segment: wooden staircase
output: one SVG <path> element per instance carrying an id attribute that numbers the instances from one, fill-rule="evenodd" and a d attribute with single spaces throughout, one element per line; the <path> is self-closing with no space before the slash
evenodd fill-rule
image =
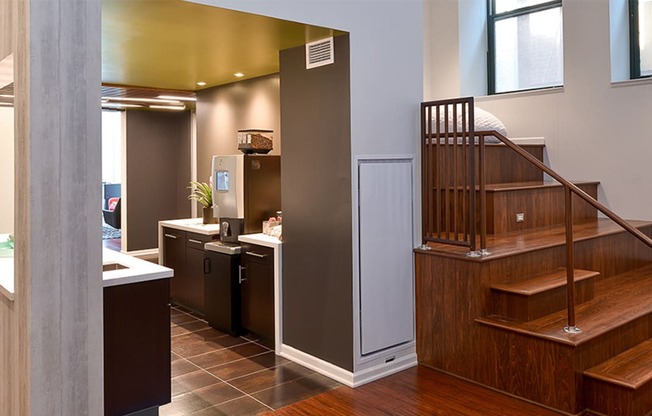
<path id="1" fill-rule="evenodd" d="M 574 269 L 576 325 L 582 330 L 579 334 L 563 332 L 567 324 L 566 297 L 566 255 L 564 218 L 564 188 L 555 183 L 544 181 L 543 173 L 534 178 L 529 170 L 522 176 L 523 169 L 508 170 L 514 156 L 512 150 L 502 145 L 486 145 L 492 152 L 487 154 L 487 248 L 491 255 L 470 258 L 468 248 L 436 242 L 415 250 L 417 317 L 417 354 L 420 363 L 572 415 L 590 413 L 613 415 L 642 416 L 652 413 L 652 250 L 610 220 L 598 218 L 596 208 L 573 196 Z M 647 236 L 652 236 L 652 221 L 629 221 Z M 593 197 L 597 195 L 597 182 L 581 182 L 576 185 Z M 530 145 L 528 152 L 543 161 L 543 145 Z"/>

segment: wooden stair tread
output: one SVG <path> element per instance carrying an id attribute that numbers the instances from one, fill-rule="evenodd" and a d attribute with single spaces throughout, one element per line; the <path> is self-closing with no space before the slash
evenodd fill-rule
<path id="1" fill-rule="evenodd" d="M 527 182 L 518 182 L 494 184 L 487 184 L 485 188 L 487 192 L 497 192 L 512 191 L 525 190 L 549 188 L 563 187 L 563 185 L 555 181 L 529 181 Z M 599 185 L 600 181 L 570 181 L 576 185 Z"/>
<path id="2" fill-rule="evenodd" d="M 487 257 L 468 257 L 468 247 L 429 242 L 427 245 L 431 250 L 416 249 L 420 254 L 442 255 L 480 262 L 493 260 L 497 258 L 518 255 L 526 252 L 564 245 L 566 240 L 565 225 L 556 225 L 550 227 L 487 236 L 487 245 L 491 254 Z M 596 238 L 607 235 L 626 232 L 618 225 L 608 219 L 601 218 L 597 220 L 573 225 L 574 242 Z M 650 221 L 631 221 L 627 222 L 635 227 L 639 228 L 652 225 Z"/>
<path id="3" fill-rule="evenodd" d="M 515 282 L 505 282 L 495 283 L 491 285 L 491 289 L 528 296 L 531 296 L 545 291 L 564 286 L 567 281 L 566 268 L 560 268 L 552 272 L 540 274 L 527 279 Z M 574 281 L 578 282 L 599 276 L 600 272 L 578 269 L 574 269 Z"/>
<path id="4" fill-rule="evenodd" d="M 476 322 L 573 346 L 577 346 L 606 333 L 615 328 L 623 325 L 652 312 L 652 264 L 641 268 L 600 280 L 595 283 L 595 297 L 591 300 L 576 306 L 576 325 L 583 331 L 578 334 L 568 334 L 562 330 L 567 324 L 567 311 L 563 310 L 528 322 L 517 321 L 495 316 L 477 318 Z"/>
<path id="5" fill-rule="evenodd" d="M 615 384 L 632 389 L 636 389 L 652 379 L 652 340 L 647 340 L 590 369 L 584 371 L 584 375 L 600 380 Z"/>

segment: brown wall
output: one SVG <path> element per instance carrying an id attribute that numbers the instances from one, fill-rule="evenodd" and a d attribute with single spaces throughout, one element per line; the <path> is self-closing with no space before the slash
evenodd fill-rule
<path id="1" fill-rule="evenodd" d="M 282 172 L 283 247 L 283 343 L 351 371 L 353 367 L 352 243 L 351 158 L 349 64 L 349 39 L 348 35 L 335 38 L 335 64 L 309 70 L 305 69 L 305 47 L 298 47 L 280 52 L 283 141 Z"/>
<path id="2" fill-rule="evenodd" d="M 158 220 L 164 220 L 190 217 L 190 204 L 187 198 L 189 192 L 186 188 L 190 180 L 190 112 L 174 113 L 150 111 L 128 111 L 126 124 L 127 184 L 126 188 L 127 208 L 127 251 L 151 249 L 158 247 Z"/>
<path id="3" fill-rule="evenodd" d="M 280 120 L 279 75 L 275 74 L 202 90 L 197 93 L 197 179 L 202 182 L 207 182 L 210 175 L 211 161 L 212 155 L 221 154 L 241 154 L 237 147 L 237 129 L 265 129 L 274 130 L 274 137 L 273 150 L 270 154 L 281 155 L 280 143 L 281 133 Z"/>

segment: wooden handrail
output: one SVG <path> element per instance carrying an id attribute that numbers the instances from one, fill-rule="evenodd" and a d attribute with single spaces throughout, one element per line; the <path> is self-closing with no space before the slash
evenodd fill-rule
<path id="1" fill-rule="evenodd" d="M 501 134 L 495 131 L 480 131 L 475 134 L 479 137 L 480 151 L 480 166 L 483 166 L 485 136 L 490 136 L 494 137 L 521 156 L 564 186 L 565 196 L 566 260 L 567 282 L 567 325 L 563 331 L 570 333 L 577 333 L 582 331 L 576 326 L 575 314 L 574 254 L 573 245 L 572 194 L 575 194 L 612 220 L 624 229 L 652 249 L 652 239 L 636 228 L 574 184 L 567 180 L 526 151 Z M 482 207 L 486 198 L 483 184 L 484 172 L 480 169 L 480 198 Z M 481 217 L 487 216 L 485 212 L 481 211 Z M 485 231 L 481 229 L 481 238 Z"/>
<path id="2" fill-rule="evenodd" d="M 652 239 L 575 185 L 497 131 L 475 131 L 473 96 L 454 99 L 421 103 L 422 156 L 423 248 L 429 242 L 435 242 L 469 247 L 471 256 L 489 256 L 486 244 L 486 207 L 485 138 L 492 136 L 559 183 L 564 186 L 565 202 L 567 297 L 568 326 L 563 329 L 571 333 L 580 332 L 575 323 L 575 295 L 574 272 L 572 195 L 573 193 L 609 218 L 646 245 L 652 249 Z M 476 178 L 476 161 L 475 148 L 476 140 L 479 147 L 477 163 L 478 173 Z M 480 234 L 480 250 L 476 250 L 476 231 Z M 476 230 L 476 212 L 479 213 L 479 230 Z M 458 150 L 463 158 L 458 160 Z"/>

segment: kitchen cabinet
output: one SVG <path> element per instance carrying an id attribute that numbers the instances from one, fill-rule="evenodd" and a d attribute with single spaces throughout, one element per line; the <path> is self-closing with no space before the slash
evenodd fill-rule
<path id="1" fill-rule="evenodd" d="M 104 287 L 104 404 L 106 416 L 120 416 L 169 403 L 171 399 L 170 322 L 169 291 L 169 279 L 160 279 L 150 281 Z"/>
<path id="2" fill-rule="evenodd" d="M 183 282 L 185 273 L 185 245 L 186 231 L 163 227 L 163 243 L 165 246 L 163 260 L 162 264 L 166 267 L 174 269 L 174 275 L 170 283 L 170 297 L 173 299 L 179 299 L 184 298 L 184 286 Z"/>
<path id="3" fill-rule="evenodd" d="M 224 248 L 222 243 L 207 244 L 204 258 L 205 296 L 205 302 L 204 306 L 205 318 L 210 326 L 233 336 L 241 335 L 240 326 L 240 316 L 241 312 L 240 297 L 240 248 Z"/>
<path id="4" fill-rule="evenodd" d="M 173 302 L 186 307 L 202 315 L 204 311 L 204 273 L 203 264 L 205 243 L 218 239 L 219 234 L 209 235 L 191 232 L 168 227 L 162 227 L 163 255 L 162 264 L 175 270 L 171 285 L 171 298 Z"/>
<path id="5" fill-rule="evenodd" d="M 243 244 L 241 258 L 241 283 L 240 287 L 241 303 L 241 325 L 244 331 L 260 339 L 260 343 L 273 349 L 275 345 L 274 298 L 274 257 L 272 248 L 251 244 Z"/>

